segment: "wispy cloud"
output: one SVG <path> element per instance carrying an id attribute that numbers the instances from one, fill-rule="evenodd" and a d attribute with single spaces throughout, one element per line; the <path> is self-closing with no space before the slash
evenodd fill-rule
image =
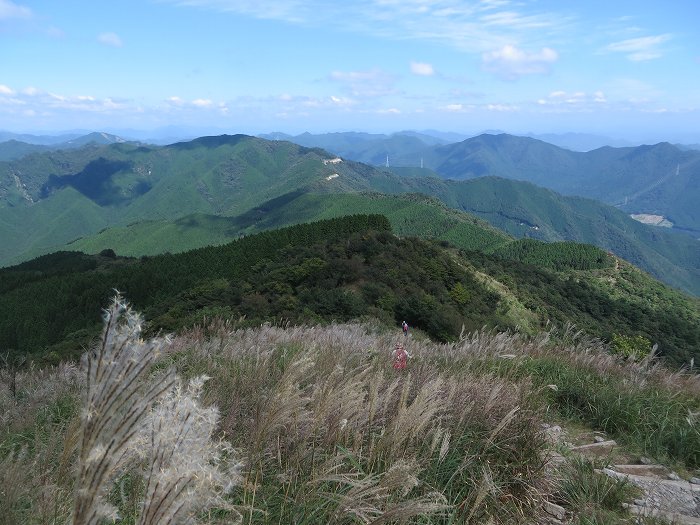
<path id="1" fill-rule="evenodd" d="M 415 75 L 422 76 L 432 76 L 436 73 L 433 67 L 430 63 L 416 62 L 411 62 L 410 67 L 411 72 Z"/>
<path id="2" fill-rule="evenodd" d="M 98 35 L 97 40 L 101 43 L 108 46 L 117 47 L 122 47 L 123 43 L 120 37 L 116 33 L 110 32 L 106 32 Z"/>
<path id="3" fill-rule="evenodd" d="M 8 19 L 21 18 L 28 18 L 32 17 L 32 11 L 27 7 L 20 5 L 16 4 L 9 0 L 0 0 L 0 20 Z"/>
<path id="4" fill-rule="evenodd" d="M 378 68 L 361 71 L 334 71 L 329 75 L 329 79 L 342 85 L 344 90 L 354 97 L 365 98 L 372 98 L 395 94 L 396 92 L 395 86 L 396 80 L 395 76 Z"/>
<path id="5" fill-rule="evenodd" d="M 161 0 L 179 6 L 212 9 L 222 12 L 309 26 L 320 26 L 397 40 L 414 40 L 438 42 L 466 52 L 479 53 L 504 46 L 509 43 L 526 41 L 535 46 L 542 45 L 541 40 L 561 30 L 571 22 L 570 18 L 561 12 L 539 10 L 532 4 L 499 0 L 357 0 L 351 2 L 330 2 L 326 0 L 262 0 L 257 2 L 237 0 Z"/>
<path id="6" fill-rule="evenodd" d="M 592 93 L 588 93 L 584 91 L 579 91 L 569 92 L 561 90 L 551 92 L 548 96 L 537 99 L 538 106 L 544 106 L 555 107 L 561 109 L 567 108 L 573 110 L 587 109 L 595 105 L 599 105 L 607 103 L 607 98 L 602 90 L 598 90 Z"/>
<path id="7" fill-rule="evenodd" d="M 537 52 L 526 52 L 511 45 L 507 45 L 498 50 L 487 52 L 482 55 L 482 64 L 484 69 L 505 80 L 515 80 L 525 75 L 548 73 L 553 63 L 557 61 L 558 57 L 557 52 L 550 48 L 546 47 Z"/>
<path id="8" fill-rule="evenodd" d="M 168 111 L 191 111 L 202 110 L 217 111 L 223 114 L 227 114 L 229 111 L 229 107 L 225 102 L 219 101 L 220 102 L 205 98 L 196 98 L 188 101 L 178 96 L 170 96 L 165 101 L 166 107 Z"/>
<path id="9" fill-rule="evenodd" d="M 520 109 L 517 105 L 509 104 L 502 104 L 487 104 L 486 109 L 490 111 L 503 112 L 510 112 L 517 111 Z"/>
<path id="10" fill-rule="evenodd" d="M 55 93 L 32 87 L 28 87 L 18 90 L 2 85 L 0 89 L 0 104 L 4 106 L 5 110 L 11 112 L 18 110 L 28 111 L 32 114 L 46 113 L 54 111 L 97 112 L 109 112 L 128 108 L 128 102 L 108 97 L 100 98 L 88 95 L 66 95 Z"/>
<path id="11" fill-rule="evenodd" d="M 668 34 L 661 34 L 661 35 L 633 38 L 611 43 L 604 49 L 607 51 L 625 53 L 628 59 L 634 61 L 640 61 L 649 60 L 661 57 L 662 53 L 660 47 L 663 43 L 671 39 L 672 35 Z"/>

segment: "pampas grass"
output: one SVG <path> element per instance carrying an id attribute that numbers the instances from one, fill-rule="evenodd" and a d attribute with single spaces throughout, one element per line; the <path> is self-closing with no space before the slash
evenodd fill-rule
<path id="1" fill-rule="evenodd" d="M 85 357 L 82 371 L 72 364 L 44 370 L 29 368 L 16 373 L 16 397 L 4 382 L 0 387 L 0 513 L 8 523 L 93 523 L 118 516 L 124 524 L 233 522 L 283 524 L 347 523 L 520 524 L 541 522 L 543 501 L 554 498 L 573 507 L 560 488 L 544 479 L 548 445 L 540 425 L 546 420 L 572 416 L 630 439 L 639 436 L 638 447 L 690 458 L 700 449 L 697 428 L 699 381 L 685 370 L 671 374 L 652 359 L 638 364 L 610 355 L 602 342 L 585 338 L 570 327 L 529 338 L 513 333 L 476 332 L 449 344 L 436 344 L 358 324 L 306 327 L 264 325 L 258 328 L 236 329 L 234 323 L 214 322 L 169 339 L 140 340 L 142 319 L 118 296 L 105 313 L 105 331 L 96 348 Z M 405 341 L 412 358 L 404 371 L 392 369 L 390 354 L 397 340 Z M 614 518 L 620 514 L 605 508 L 605 515 Z"/>
<path id="2" fill-rule="evenodd" d="M 238 482 L 238 463 L 223 471 L 219 468 L 233 452 L 228 444 L 210 441 L 218 423 L 217 409 L 201 407 L 197 400 L 204 384 L 204 378 L 192 379 L 187 389 L 183 388 L 172 370 L 153 375 L 152 368 L 162 356 L 168 340 L 155 338 L 145 342 L 140 338 L 142 321 L 118 295 L 104 314 L 105 326 L 102 337 L 95 349 L 84 356 L 83 363 L 87 376 L 81 416 L 80 441 L 78 449 L 77 475 L 72 522 L 76 525 L 101 523 L 105 519 L 114 521 L 119 518 L 117 508 L 108 501 L 107 496 L 117 478 L 140 463 L 145 465 L 145 493 L 138 521 L 140 525 L 167 523 L 193 523 L 199 510 L 226 503 L 220 496 Z"/>

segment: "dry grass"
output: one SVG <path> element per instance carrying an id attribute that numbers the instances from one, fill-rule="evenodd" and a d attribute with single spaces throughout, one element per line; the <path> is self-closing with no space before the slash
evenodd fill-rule
<path id="1" fill-rule="evenodd" d="M 570 330 L 527 339 L 516 334 L 479 332 L 447 345 L 407 338 L 406 345 L 412 358 L 403 372 L 392 369 L 390 354 L 401 334 L 378 332 L 364 325 L 347 324 L 324 327 L 262 327 L 237 331 L 230 323 L 216 322 L 177 337 L 158 363 L 160 374 L 153 374 L 148 351 L 158 348 L 158 341 L 126 345 L 141 348 L 138 358 L 122 362 L 123 366 L 102 372 L 112 382 L 134 384 L 132 395 L 94 388 L 96 369 L 86 385 L 74 365 L 48 370 L 29 370 L 19 375 L 17 400 L 0 384 L 2 515 L 11 523 L 64 523 L 72 508 L 73 470 L 78 473 L 78 509 L 98 505 L 98 514 L 133 507 L 125 522 L 232 521 L 239 513 L 245 523 L 483 523 L 502 524 L 535 523 L 542 517 L 542 501 L 556 490 L 544 481 L 543 466 L 545 441 L 540 429 L 547 410 L 576 410 L 577 394 L 621 428 L 633 424 L 648 432 L 638 414 L 612 413 L 600 393 L 632 402 L 653 391 L 659 404 L 667 397 L 691 412 L 682 443 L 693 443 L 699 382 L 688 372 L 670 374 L 655 362 L 633 363 L 609 355 L 599 341 L 587 340 Z M 169 495 L 183 495 L 223 510 L 198 515 L 199 506 L 173 505 Z M 183 388 L 167 369 L 168 364 L 186 379 L 208 376 Z M 142 472 L 143 483 L 127 483 L 124 477 Z M 90 411 L 78 411 L 81 388 Z M 119 452 L 105 463 L 105 446 Z M 103 489 L 87 496 L 95 478 Z M 218 497 L 238 482 L 226 502 Z M 234 448 L 247 459 L 243 465 L 235 460 Z M 151 509 L 182 509 L 181 515 Z M 110 488 L 117 479 L 122 481 L 120 491 Z M 187 450 L 185 460 L 172 450 Z M 92 473 L 95 464 L 108 474 Z"/>
<path id="2" fill-rule="evenodd" d="M 407 345 L 412 358 L 406 371 L 397 373 L 391 366 L 390 353 L 395 343 L 394 334 L 373 334 L 367 327 L 349 324 L 310 328 L 265 326 L 205 337 L 200 331 L 174 341 L 179 350 L 178 368 L 212 376 L 206 396 L 222 409 L 224 429 L 249 460 L 246 478 L 237 503 L 252 508 L 247 517 L 250 522 L 313 523 L 325 520 L 340 521 L 341 514 L 361 523 L 402 522 L 432 513 L 431 523 L 453 520 L 481 523 L 488 517 L 499 523 L 527 522 L 539 513 L 542 463 L 539 453 L 544 443 L 539 431 L 540 420 L 527 379 L 516 383 L 490 375 L 478 376 L 459 366 L 450 371 L 436 365 L 436 357 L 449 348 L 409 339 Z M 300 509 L 306 509 L 304 520 L 300 521 Z M 483 484 L 484 471 L 490 481 Z"/>

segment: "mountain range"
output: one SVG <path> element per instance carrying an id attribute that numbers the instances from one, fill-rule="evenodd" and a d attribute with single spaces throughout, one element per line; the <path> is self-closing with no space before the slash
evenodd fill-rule
<path id="1" fill-rule="evenodd" d="M 104 145 L 109 144 L 127 142 L 127 140 L 115 135 L 102 132 L 94 132 L 82 135 L 43 136 L 12 134 L 0 132 L 0 140 L 7 139 L 0 143 L 0 161 L 19 159 L 32 153 L 46 152 L 55 150 L 74 149 L 90 144 Z"/>
<path id="2" fill-rule="evenodd" d="M 444 238 L 459 245 L 460 235 L 449 231 L 473 223 L 473 219 L 456 217 L 448 208 L 474 214 L 515 237 L 531 237 L 548 241 L 571 240 L 596 244 L 634 263 L 666 282 L 696 294 L 700 294 L 699 245 L 691 238 L 640 224 L 614 208 L 586 199 L 562 196 L 529 183 L 493 177 L 462 181 L 423 176 L 424 169 L 416 176 L 401 176 L 391 171 L 337 158 L 320 149 L 301 147 L 285 141 L 271 141 L 241 135 L 209 137 L 162 147 L 123 143 L 33 154 L 15 161 L 0 163 L 0 218 L 3 234 L 0 263 L 8 265 L 54 250 L 83 248 L 94 253 L 107 248 L 134 255 L 180 251 L 208 244 L 219 244 L 253 231 L 346 214 L 386 212 L 396 231 Z M 388 198 L 387 193 L 432 195 L 440 201 Z M 424 217 L 428 209 L 431 220 L 415 220 Z"/>
<path id="3" fill-rule="evenodd" d="M 616 148 L 605 146 L 589 151 L 573 151 L 534 138 L 500 134 L 484 134 L 458 142 L 443 144 L 435 143 L 438 139 L 421 134 L 394 134 L 390 136 L 348 133 L 318 135 L 304 134 L 284 139 L 309 147 L 321 147 L 342 157 L 377 166 L 424 168 L 443 178 L 461 180 L 487 176 L 494 176 L 531 182 L 566 195 L 592 198 L 617 207 L 634 216 L 652 216 L 654 221 L 695 237 L 700 238 L 700 218 L 695 205 L 700 195 L 700 152 L 692 147 L 675 146 L 668 143 Z"/>

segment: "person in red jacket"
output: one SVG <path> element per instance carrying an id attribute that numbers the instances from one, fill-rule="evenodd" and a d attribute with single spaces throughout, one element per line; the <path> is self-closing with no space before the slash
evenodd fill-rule
<path id="1" fill-rule="evenodd" d="M 395 370 L 401 370 L 405 369 L 407 364 L 407 360 L 410 356 L 402 343 L 397 343 L 393 352 L 392 353 L 393 364 L 392 365 Z"/>

